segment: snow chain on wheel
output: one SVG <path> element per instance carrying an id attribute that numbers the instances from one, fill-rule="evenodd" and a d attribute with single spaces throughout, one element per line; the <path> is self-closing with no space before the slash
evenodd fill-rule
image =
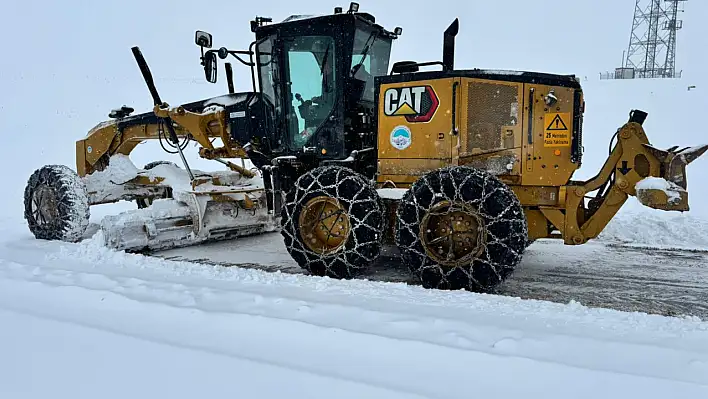
<path id="1" fill-rule="evenodd" d="M 293 189 L 288 192 L 281 213 L 281 230 L 287 250 L 295 261 L 304 269 L 315 275 L 346 279 L 355 277 L 364 268 L 376 260 L 381 251 L 384 220 L 379 197 L 374 187 L 362 176 L 350 169 L 338 166 L 323 166 L 308 172 L 297 180 Z"/>
<path id="2" fill-rule="evenodd" d="M 464 289 L 477 292 L 489 290 L 507 278 L 521 260 L 528 241 L 528 230 L 526 218 L 522 207 L 514 192 L 496 177 L 484 171 L 464 166 L 456 166 L 433 171 L 423 176 L 411 186 L 402 199 L 397 211 L 395 240 L 404 261 L 426 288 L 451 289 Z"/>
<path id="3" fill-rule="evenodd" d="M 29 179 L 24 192 L 24 215 L 30 230 L 37 239 L 58 240 L 69 242 L 77 242 L 81 240 L 89 224 L 90 215 L 88 197 L 85 185 L 77 174 L 68 167 L 61 165 L 49 165 L 36 170 Z"/>

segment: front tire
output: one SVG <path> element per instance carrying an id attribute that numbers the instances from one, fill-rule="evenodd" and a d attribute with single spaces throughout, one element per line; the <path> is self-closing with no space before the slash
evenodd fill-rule
<path id="1" fill-rule="evenodd" d="M 337 166 L 325 166 L 316 168 L 304 174 L 297 180 L 293 189 L 288 192 L 281 213 L 281 230 L 287 250 L 295 261 L 305 270 L 315 275 L 343 279 L 353 278 L 377 259 L 381 251 L 384 221 L 383 212 L 378 194 L 365 178 L 348 168 Z"/>
<path id="2" fill-rule="evenodd" d="M 31 231 L 37 239 L 58 240 L 69 242 L 77 242 L 81 240 L 89 224 L 90 216 L 88 196 L 85 185 L 79 176 L 71 169 L 62 165 L 49 165 L 36 170 L 29 179 L 24 194 L 25 218 Z"/>
<path id="3" fill-rule="evenodd" d="M 464 166 L 442 168 L 431 172 L 417 180 L 403 197 L 397 211 L 397 221 L 395 239 L 403 260 L 426 288 L 451 289 L 464 289 L 477 292 L 488 291 L 506 279 L 520 262 L 528 241 L 528 226 L 523 209 L 514 192 L 496 177 L 484 171 Z"/>

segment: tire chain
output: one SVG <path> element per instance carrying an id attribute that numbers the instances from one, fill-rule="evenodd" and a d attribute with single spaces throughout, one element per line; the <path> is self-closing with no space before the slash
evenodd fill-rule
<path id="1" fill-rule="evenodd" d="M 63 165 L 47 165 L 35 171 L 30 177 L 24 193 L 25 211 L 24 215 L 32 232 L 37 239 L 58 240 L 70 242 L 76 242 L 80 241 L 89 224 L 90 213 L 87 190 L 80 177 L 71 169 Z M 52 222 L 48 229 L 40 227 L 33 219 L 32 208 L 32 197 L 34 190 L 43 185 L 48 186 L 56 196 L 58 219 Z"/>
<path id="2" fill-rule="evenodd" d="M 397 212 L 397 226 L 395 237 L 403 258 L 413 273 L 417 274 L 425 286 L 430 288 L 465 289 L 476 291 L 486 290 L 499 283 L 509 276 L 521 259 L 528 242 L 528 228 L 522 206 L 513 191 L 497 178 L 480 170 L 464 166 L 443 168 L 429 173 L 415 182 L 402 199 Z M 468 264 L 446 268 L 437 264 L 425 254 L 419 235 L 419 224 L 427 210 L 434 204 L 442 200 L 465 202 L 477 209 L 485 224 L 488 239 L 480 256 Z"/>
<path id="3" fill-rule="evenodd" d="M 325 275 L 335 278 L 351 278 L 359 274 L 364 267 L 374 262 L 381 252 L 381 242 L 383 235 L 383 212 L 380 206 L 381 202 L 376 191 L 367 180 L 350 169 L 338 166 L 326 166 L 316 168 L 304 174 L 296 181 L 295 186 L 287 195 L 282 214 L 283 227 L 281 230 L 287 250 L 302 268 L 316 275 Z M 323 194 L 337 199 L 343 204 L 350 221 L 350 236 L 342 249 L 332 254 L 327 255 L 317 253 L 307 248 L 300 240 L 298 221 L 303 205 L 310 199 Z"/>

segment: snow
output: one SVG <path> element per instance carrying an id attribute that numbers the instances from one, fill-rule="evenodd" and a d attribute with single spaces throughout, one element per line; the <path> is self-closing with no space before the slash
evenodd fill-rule
<path id="1" fill-rule="evenodd" d="M 110 158 L 108 167 L 102 171 L 98 171 L 84 177 L 83 180 L 91 194 L 97 197 L 116 196 L 123 191 L 121 185 L 135 178 L 140 174 L 146 175 L 153 183 L 159 178 L 163 179 L 160 185 L 171 187 L 176 197 L 193 190 L 187 171 L 172 163 L 159 164 L 147 170 L 138 169 L 132 161 L 130 157 L 122 154 L 116 154 Z M 246 178 L 237 173 L 230 170 L 220 170 L 208 173 L 197 169 L 191 169 L 196 178 L 209 176 L 213 176 L 220 179 L 227 188 L 234 188 L 241 187 L 258 188 L 263 187 L 262 176 L 258 175 L 253 178 Z M 196 191 L 210 191 L 217 187 L 210 183 L 197 186 Z"/>
<path id="2" fill-rule="evenodd" d="M 16 343 L 3 352 L 5 357 L 13 360 L 13 367 L 4 370 L 3 386 L 0 390 L 6 398 L 43 398 L 60 392 L 63 397 L 81 398 L 96 397 L 107 398 L 154 397 L 191 398 L 208 396 L 215 397 L 297 397 L 330 399 L 335 390 L 342 389 L 336 396 L 341 398 L 386 397 L 396 398 L 415 397 L 334 377 L 318 375 L 314 373 L 213 351 L 174 346 L 163 342 L 41 317 L 7 311 L 0 311 L 0 319 L 13 327 L 0 330 L 0 340 Z M 25 356 L 37 352 L 39 356 Z M 124 319 L 126 323 L 135 321 Z"/>
<path id="3" fill-rule="evenodd" d="M 321 14 L 319 15 L 292 15 L 284 19 L 281 23 L 300 21 L 312 19 L 323 15 Z"/>
<path id="4" fill-rule="evenodd" d="M 457 398 L 470 392 L 501 397 L 591 398 L 602 397 L 700 397 L 708 393 L 708 323 L 692 318 L 672 318 L 583 307 L 579 303 L 560 304 L 491 295 L 428 290 L 403 284 L 351 281 L 168 261 L 110 251 L 91 240 L 75 245 L 18 239 L 2 231 L 4 251 L 0 263 L 0 350 L 11 361 L 0 364 L 0 397 L 43 397 L 51 392 L 74 396 L 116 398 L 143 396 L 157 390 L 174 398 L 190 397 L 196 392 L 221 396 L 233 389 L 247 397 L 272 397 L 287 392 L 290 397 L 420 397 Z M 43 385 L 31 383 L 42 374 Z M 512 376 L 513 384 L 500 376 Z"/>
<path id="5" fill-rule="evenodd" d="M 211 98 L 205 102 L 205 105 L 208 106 L 204 111 L 206 113 L 209 108 L 212 112 L 216 111 L 208 107 L 218 107 L 216 110 L 223 110 L 223 107 L 229 107 L 239 103 L 243 101 L 247 96 L 248 94 L 238 93 L 236 94 L 228 95 L 224 95 Z"/>
<path id="6" fill-rule="evenodd" d="M 191 217 L 190 208 L 183 203 L 177 200 L 171 199 L 155 199 L 150 207 L 142 209 L 135 209 L 128 212 L 121 213 L 108 218 L 104 222 L 112 228 L 119 228 L 127 223 L 135 221 L 146 221 L 158 219 L 176 218 L 180 217 L 187 218 Z"/>
<path id="7" fill-rule="evenodd" d="M 154 181 L 159 177 L 164 179 L 161 184 L 168 186 L 172 188 L 175 196 L 182 192 L 191 191 L 192 188 L 189 176 L 186 170 L 179 167 L 173 164 L 159 164 L 148 170 L 146 173 L 149 178 Z M 192 169 L 192 173 L 197 177 L 201 171 Z"/>
<path id="8" fill-rule="evenodd" d="M 405 194 L 408 190 L 403 188 L 383 188 L 381 189 L 377 189 L 379 196 L 384 199 L 391 199 L 398 200 L 402 199 Z"/>
<path id="9" fill-rule="evenodd" d="M 616 243 L 641 247 L 667 249 L 708 250 L 708 220 L 694 215 L 690 212 L 684 213 L 670 213 L 659 210 L 648 210 L 638 207 L 635 209 L 627 208 L 618 213 L 602 232 L 598 238 L 601 242 Z"/>
<path id="10" fill-rule="evenodd" d="M 526 72 L 522 71 L 506 70 L 484 69 L 476 69 L 475 71 L 485 74 L 492 75 L 514 75 L 519 76 L 524 74 Z"/>
<path id="11" fill-rule="evenodd" d="M 684 154 L 689 154 L 701 150 L 705 149 L 707 145 L 700 145 L 696 146 L 690 147 L 683 151 L 681 152 Z"/>
<path id="12" fill-rule="evenodd" d="M 117 124 L 115 119 L 109 119 L 111 120 L 106 120 L 100 122 L 90 129 L 88 131 L 85 137 L 89 137 L 91 135 L 95 132 L 109 126 Z"/>
<path id="13" fill-rule="evenodd" d="M 116 154 L 109 159 L 109 164 L 104 170 L 95 172 L 84 177 L 83 180 L 87 186 L 94 190 L 109 191 L 113 186 L 122 184 L 138 176 L 140 170 L 134 165 L 129 156 L 121 154 Z"/>
<path id="14" fill-rule="evenodd" d="M 225 108 L 219 105 L 209 105 L 202 110 L 202 114 L 216 113 L 225 110 Z"/>
<path id="15" fill-rule="evenodd" d="M 173 105 L 205 98 L 227 102 L 225 79 L 214 85 L 204 82 L 193 40 L 193 9 L 175 7 L 157 34 L 151 17 L 165 9 L 161 4 L 127 0 L 119 3 L 68 1 L 38 8 L 27 2 L 9 3 L 0 17 L 8 31 L 23 31 L 23 46 L 41 49 L 52 65 L 0 61 L 4 97 L 0 98 L 0 131 L 14 136 L 0 159 L 5 174 L 0 231 L 0 398 L 19 398 L 235 397 L 350 398 L 456 398 L 474 396 L 551 398 L 708 397 L 708 323 L 691 317 L 667 317 L 586 307 L 576 302 L 558 303 L 501 296 L 427 290 L 415 286 L 361 280 L 347 281 L 158 259 L 106 250 L 100 234 L 77 245 L 35 240 L 22 222 L 22 194 L 29 175 L 44 164 L 75 165 L 75 141 L 89 131 L 115 122 L 101 122 L 115 103 L 126 103 L 138 110 L 152 110 L 152 101 L 128 48 L 140 45 L 153 72 L 161 98 Z M 426 16 L 426 30 L 414 25 L 427 3 L 411 0 L 406 5 L 362 4 L 362 12 L 371 12 L 381 24 L 391 27 L 402 21 L 404 33 L 394 44 L 392 60 L 439 60 L 442 32 L 456 15 L 504 15 L 506 29 L 496 29 L 492 19 L 461 17 L 456 62 L 456 69 L 483 67 L 488 74 L 503 68 L 580 75 L 586 101 L 583 167 L 573 178 L 593 178 L 607 157 L 608 142 L 633 108 L 650 112 L 644 127 L 653 147 L 694 146 L 704 142 L 704 132 L 694 125 L 708 100 L 704 82 L 708 61 L 702 48 L 708 25 L 700 22 L 708 9 L 706 2 L 689 2 L 679 40 L 676 64 L 683 72 L 682 80 L 598 81 L 596 73 L 614 68 L 622 51 L 633 6 L 629 0 L 618 13 L 616 1 L 578 2 L 564 8 L 549 0 L 470 3 L 442 0 Z M 708 250 L 708 157 L 704 156 L 687 167 L 690 212 L 683 214 L 647 209 L 631 198 L 594 243 L 574 248 L 540 242 L 554 250 L 532 252 L 534 262 L 551 268 L 541 283 L 557 289 L 553 254 L 563 250 L 569 265 L 583 264 L 589 274 L 596 264 L 644 267 L 622 257 L 609 259 L 609 245 Z M 212 5 L 224 15 L 271 15 L 278 21 L 293 13 L 315 14 L 332 9 L 328 2 L 314 2 L 304 11 L 284 2 L 217 2 Z M 247 24 L 235 29 L 216 20 L 209 29 L 223 43 L 246 48 L 253 38 Z M 136 167 L 118 156 L 106 174 L 91 184 L 109 190 L 134 175 Z M 554 21 L 550 30 L 569 34 L 554 35 L 554 51 L 536 51 L 538 36 L 523 34 L 529 20 Z M 167 158 L 181 165 L 178 156 L 164 153 L 155 142 L 137 147 L 130 157 L 136 165 Z M 648 277 L 669 272 L 691 254 L 675 252 L 675 261 L 646 264 L 645 277 L 632 282 L 637 286 L 658 284 Z M 278 262 L 270 248 L 255 246 L 240 251 L 240 255 L 268 265 Z M 185 171 L 159 166 L 171 186 L 185 191 Z M 212 170 L 214 162 L 199 159 L 192 145 L 184 151 L 194 169 Z M 590 289 L 609 297 L 615 275 L 606 275 Z M 250 91 L 249 69 L 235 70 L 236 90 Z M 699 276 L 669 276 L 663 283 L 700 285 Z M 675 301 L 691 300 L 705 303 L 705 290 L 676 295 Z M 149 212 L 174 212 L 174 201 L 157 201 Z M 114 49 L 95 57 L 81 49 L 91 45 Z M 226 256 L 208 246 L 200 249 L 205 260 Z M 135 22 L 129 32 L 122 30 L 125 19 Z M 83 48 L 66 44 L 81 36 Z M 389 189 L 382 195 L 396 198 L 401 192 Z M 112 16 L 99 20 L 84 17 L 91 14 Z M 164 47 L 161 37 L 177 38 Z M 649 179 L 642 186 L 662 186 Z M 564 18 L 568 11 L 583 18 Z M 94 218 L 104 210 L 91 208 Z M 634 301 L 651 301 L 648 294 Z"/>
<path id="16" fill-rule="evenodd" d="M 664 192 L 667 196 L 670 203 L 680 202 L 681 196 L 680 192 L 685 191 L 679 186 L 662 178 L 652 177 L 646 177 L 635 185 L 635 190 L 659 190 Z"/>

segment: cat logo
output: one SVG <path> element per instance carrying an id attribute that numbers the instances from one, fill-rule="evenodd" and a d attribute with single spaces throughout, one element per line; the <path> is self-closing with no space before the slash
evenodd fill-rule
<path id="1" fill-rule="evenodd" d="M 432 86 L 424 86 L 389 88 L 384 92 L 384 114 L 389 117 L 402 116 L 410 123 L 421 122 L 427 122 L 431 120 L 439 105 L 439 100 Z"/>

